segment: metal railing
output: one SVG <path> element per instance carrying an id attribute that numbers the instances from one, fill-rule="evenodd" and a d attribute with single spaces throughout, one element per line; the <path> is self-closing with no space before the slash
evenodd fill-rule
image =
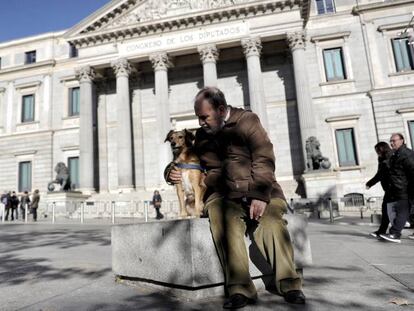
<path id="1" fill-rule="evenodd" d="M 320 198 L 293 198 L 289 200 L 290 207 L 294 213 L 306 214 L 308 217 L 321 218 L 329 219 L 332 223 L 342 213 L 345 215 L 350 213 L 358 213 L 361 219 L 368 214 L 370 215 L 381 214 L 382 197 L 371 197 L 365 198 L 362 196 L 346 196 L 339 198 L 322 197 Z"/>
<path id="2" fill-rule="evenodd" d="M 128 201 L 68 201 L 40 202 L 37 212 L 38 216 L 38 220 L 55 223 L 61 220 L 65 220 L 74 222 L 83 223 L 87 222 L 92 219 L 109 220 L 112 224 L 116 223 L 118 219 L 133 219 L 147 222 L 156 217 L 156 212 L 149 200 L 141 200 L 139 201 L 132 200 Z M 165 217 L 170 219 L 179 217 L 179 205 L 178 201 L 163 201 L 161 211 Z M 5 222 L 6 209 L 4 204 L 0 204 L 0 213 L 1 221 Z M 25 223 L 33 221 L 28 208 L 26 205 L 24 219 Z M 8 214 L 12 214 L 12 209 L 10 209 Z"/>
<path id="3" fill-rule="evenodd" d="M 39 220 L 54 223 L 64 220 L 81 224 L 95 220 L 105 220 L 113 224 L 126 219 L 143 221 L 147 222 L 156 217 L 156 212 L 149 200 L 111 201 L 90 201 L 70 201 L 40 202 L 37 212 Z M 341 198 L 293 198 L 288 200 L 289 206 L 293 213 L 305 214 L 309 217 L 324 219 L 329 219 L 332 223 L 339 216 L 341 212 L 359 212 L 361 218 L 368 214 L 381 214 L 382 197 L 372 197 L 362 200 L 354 198 L 345 197 Z M 161 211 L 164 215 L 166 219 L 174 219 L 179 217 L 179 205 L 178 201 L 163 201 Z M 26 205 L 24 216 L 24 223 L 32 222 L 32 218 L 29 213 L 29 209 Z M 4 204 L 0 204 L 0 210 L 1 222 L 4 223 L 6 211 Z"/>

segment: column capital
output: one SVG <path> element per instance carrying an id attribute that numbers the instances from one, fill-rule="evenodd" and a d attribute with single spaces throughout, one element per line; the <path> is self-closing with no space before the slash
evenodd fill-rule
<path id="1" fill-rule="evenodd" d="M 156 53 L 152 54 L 149 56 L 149 60 L 151 61 L 154 71 L 165 70 L 172 67 L 172 63 L 171 63 L 167 54 L 168 53 L 162 52 L 160 53 Z"/>
<path id="2" fill-rule="evenodd" d="M 305 49 L 305 32 L 303 31 L 298 31 L 296 32 L 289 33 L 288 32 L 287 37 L 288 44 L 291 50 L 293 51 L 297 49 Z"/>
<path id="3" fill-rule="evenodd" d="M 217 49 L 216 45 L 212 44 L 207 44 L 209 45 L 203 45 L 198 47 L 198 51 L 200 55 L 200 58 L 203 64 L 208 62 L 215 63 L 218 59 L 219 54 L 219 50 Z"/>
<path id="4" fill-rule="evenodd" d="M 260 56 L 262 48 L 261 39 L 258 37 L 250 37 L 252 38 L 248 38 L 242 39 L 241 43 L 246 57 L 253 56 Z"/>
<path id="5" fill-rule="evenodd" d="M 88 65 L 77 69 L 76 70 L 76 77 L 81 83 L 84 82 L 92 82 L 94 79 L 96 75 L 96 74 L 93 68 Z"/>
<path id="6" fill-rule="evenodd" d="M 120 76 L 124 76 L 128 77 L 130 75 L 131 71 L 131 66 L 127 59 L 123 58 L 121 58 L 111 62 L 111 66 L 113 69 L 117 77 Z"/>

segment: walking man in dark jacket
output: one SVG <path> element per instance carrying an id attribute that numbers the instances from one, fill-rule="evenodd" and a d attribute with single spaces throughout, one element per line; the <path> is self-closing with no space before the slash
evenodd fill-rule
<path id="1" fill-rule="evenodd" d="M 414 152 L 410 149 L 406 147 L 403 135 L 399 133 L 396 133 L 391 136 L 390 142 L 393 153 L 389 162 L 389 173 L 390 183 L 389 187 L 390 201 L 387 206 L 389 215 L 395 214 L 389 234 L 380 234 L 381 237 L 387 241 L 398 243 L 400 243 L 401 232 L 409 216 L 410 210 L 410 199 L 414 194 Z"/>
<path id="2" fill-rule="evenodd" d="M 275 158 L 272 144 L 257 115 L 250 111 L 228 106 L 223 93 L 215 87 L 206 87 L 197 94 L 194 107 L 201 128 L 197 130 L 194 149 L 200 159 L 201 164 L 207 171 L 204 181 L 207 187 L 204 199 L 206 211 L 210 221 L 210 229 L 223 270 L 225 278 L 225 286 L 228 297 L 222 308 L 237 309 L 256 302 L 257 293 L 249 272 L 249 261 L 244 239 L 246 229 L 250 228 L 255 242 L 263 256 L 273 269 L 276 289 L 289 303 L 300 304 L 305 303 L 301 280 L 295 269 L 292 244 L 283 215 L 288 209 L 282 189 L 275 179 Z M 167 181 L 178 182 L 182 179 L 179 172 L 174 169 L 166 173 Z"/>

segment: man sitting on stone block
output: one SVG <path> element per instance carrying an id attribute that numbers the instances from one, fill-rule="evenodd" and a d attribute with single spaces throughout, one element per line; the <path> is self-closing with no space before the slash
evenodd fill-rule
<path id="1" fill-rule="evenodd" d="M 247 228 L 252 228 L 254 239 L 262 254 L 274 271 L 276 289 L 289 303 L 304 304 L 305 299 L 300 278 L 296 271 L 293 256 L 293 249 L 286 222 L 282 217 L 287 212 L 287 204 L 282 190 L 274 177 L 275 161 L 272 144 L 257 115 L 252 112 L 228 106 L 224 95 L 218 88 L 206 87 L 197 94 L 194 107 L 201 128 L 197 130 L 194 148 L 206 173 L 204 181 L 207 187 L 204 199 L 205 211 L 209 218 L 212 235 L 225 277 L 225 288 L 228 296 L 222 308 L 231 309 L 241 308 L 256 301 L 257 293 L 249 272 L 249 260 L 244 240 Z M 181 173 L 170 164 L 165 171 L 166 180 L 171 183 L 181 182 Z"/>

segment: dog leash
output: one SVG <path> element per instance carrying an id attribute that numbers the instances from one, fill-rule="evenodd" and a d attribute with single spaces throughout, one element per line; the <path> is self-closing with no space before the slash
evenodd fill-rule
<path id="1" fill-rule="evenodd" d="M 187 169 L 192 169 L 199 170 L 203 172 L 206 170 L 199 164 L 195 164 L 181 163 L 175 163 L 174 166 L 178 168 Z"/>

